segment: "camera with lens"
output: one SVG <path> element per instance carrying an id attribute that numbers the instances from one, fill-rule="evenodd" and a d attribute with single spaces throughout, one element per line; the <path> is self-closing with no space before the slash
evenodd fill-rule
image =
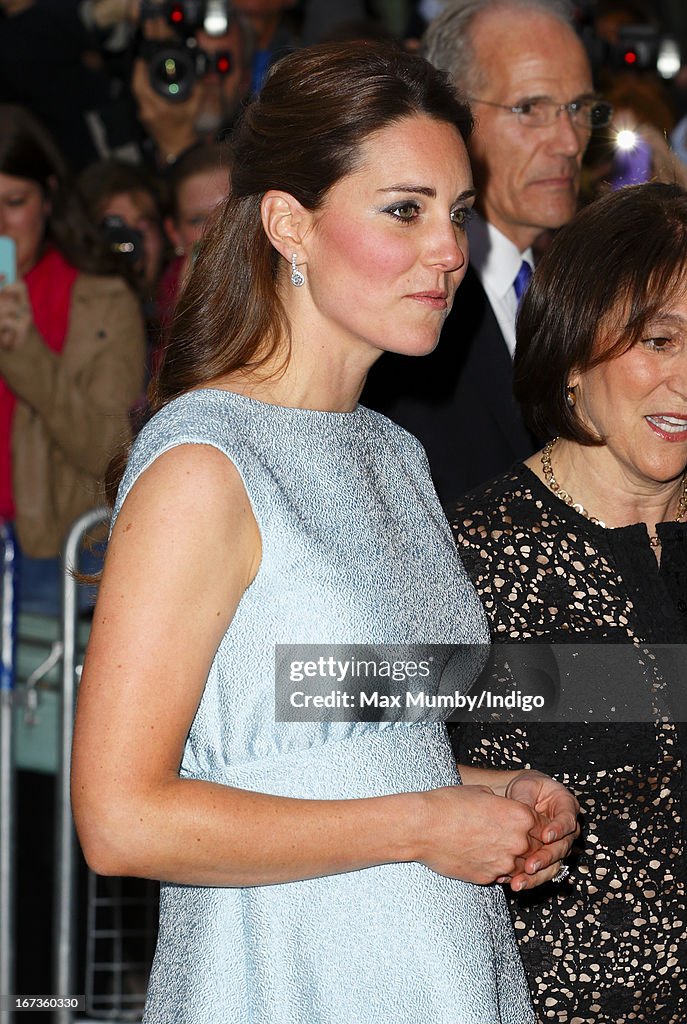
<path id="1" fill-rule="evenodd" d="M 146 63 L 151 86 L 161 96 L 171 102 L 182 102 L 188 98 L 196 81 L 211 69 L 222 76 L 233 71 L 234 57 L 230 51 L 205 52 L 197 44 L 194 32 L 201 30 L 213 37 L 224 35 L 227 31 L 231 20 L 230 0 L 142 0 L 140 16 L 142 22 L 155 18 L 163 18 L 174 31 L 174 36 L 167 40 L 141 39 L 139 53 Z"/>
<path id="2" fill-rule="evenodd" d="M 628 25 L 619 27 L 617 44 L 612 48 L 611 59 L 615 66 L 639 70 L 654 70 L 665 79 L 673 78 L 681 68 L 681 54 L 679 44 L 674 37 L 661 33 L 650 25 Z"/>
<path id="3" fill-rule="evenodd" d="M 589 48 L 593 66 L 604 65 L 614 70 L 653 71 L 665 79 L 673 78 L 681 68 L 681 54 L 679 44 L 674 37 L 661 33 L 651 25 L 639 25 L 624 25 L 619 27 L 617 42 L 610 43 L 600 39 L 588 37 Z"/>
<path id="4" fill-rule="evenodd" d="M 116 215 L 107 215 L 99 225 L 100 231 L 110 251 L 124 257 L 130 264 L 135 266 L 143 256 L 143 236 L 141 232 L 125 223 L 121 217 Z"/>
<path id="5" fill-rule="evenodd" d="M 654 71 L 665 79 L 673 78 L 681 68 L 681 53 L 678 41 L 672 36 L 647 23 L 625 24 L 619 26 L 616 42 L 610 42 L 598 34 L 594 26 L 594 21 L 597 9 L 597 0 L 578 0 L 576 7 L 576 20 L 578 31 L 585 46 L 595 75 L 603 69 L 615 71 L 625 69 L 639 72 Z"/>

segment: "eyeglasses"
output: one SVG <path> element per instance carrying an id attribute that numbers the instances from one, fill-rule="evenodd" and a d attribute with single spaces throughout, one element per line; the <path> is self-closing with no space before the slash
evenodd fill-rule
<path id="1" fill-rule="evenodd" d="M 551 126 L 563 110 L 567 113 L 574 125 L 588 129 L 607 126 L 610 122 L 613 114 L 613 107 L 609 102 L 593 97 L 582 97 L 569 102 L 560 104 L 546 97 L 538 97 L 526 100 L 515 106 L 497 103 L 473 97 L 467 97 L 472 102 L 476 102 L 506 110 L 517 115 L 519 123 L 532 128 Z"/>

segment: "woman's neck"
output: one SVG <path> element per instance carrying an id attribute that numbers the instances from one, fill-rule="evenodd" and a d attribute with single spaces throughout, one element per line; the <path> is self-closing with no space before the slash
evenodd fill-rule
<path id="1" fill-rule="evenodd" d="M 551 471 L 557 485 L 568 493 L 574 502 L 582 506 L 587 517 L 597 519 L 610 529 L 644 522 L 650 535 L 655 534 L 656 524 L 676 519 L 683 489 L 683 476 L 667 481 L 655 481 L 642 476 L 616 459 L 606 446 L 585 446 L 560 438 L 554 445 L 550 455 Z M 542 453 L 537 453 L 527 460 L 527 465 L 550 488 L 551 478 L 542 465 Z"/>
<path id="2" fill-rule="evenodd" d="M 348 357 L 335 345 L 309 338 L 306 344 L 294 337 L 291 344 L 288 359 L 283 358 L 290 348 L 285 341 L 277 346 L 275 355 L 258 368 L 230 374 L 214 383 L 219 386 L 268 403 L 290 407 L 335 412 L 348 412 L 355 408 L 364 384 L 367 371 L 377 355 L 371 353 L 367 361 Z"/>

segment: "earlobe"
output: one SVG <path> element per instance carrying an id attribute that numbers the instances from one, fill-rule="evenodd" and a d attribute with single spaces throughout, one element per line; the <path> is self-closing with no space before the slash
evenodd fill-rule
<path id="1" fill-rule="evenodd" d="M 263 227 L 272 245 L 290 264 L 294 251 L 299 251 L 310 219 L 310 212 L 305 209 L 300 202 L 287 192 L 270 190 L 263 196 L 261 204 L 261 215 Z"/>
<path id="2" fill-rule="evenodd" d="M 578 395 L 577 390 L 580 379 L 580 373 L 574 368 L 569 372 L 566 385 L 564 390 L 566 403 L 569 409 L 574 409 L 578 400 Z"/>
<path id="3" fill-rule="evenodd" d="M 170 217 L 165 217 L 163 224 L 165 232 L 171 243 L 174 248 L 175 255 L 179 256 L 184 254 L 184 248 L 174 220 Z"/>

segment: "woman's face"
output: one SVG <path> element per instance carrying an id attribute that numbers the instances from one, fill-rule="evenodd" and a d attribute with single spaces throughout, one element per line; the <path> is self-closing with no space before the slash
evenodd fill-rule
<path id="1" fill-rule="evenodd" d="M 316 318 L 311 330 L 344 346 L 362 346 L 370 356 L 386 350 L 421 356 L 433 350 L 467 265 L 468 249 L 465 225 L 474 197 L 468 154 L 456 128 L 421 114 L 407 118 L 376 133 L 361 146 L 359 167 L 332 187 L 322 208 L 312 215 L 312 227 L 305 237 L 305 275 Z"/>
<path id="2" fill-rule="evenodd" d="M 227 170 L 218 169 L 200 172 L 184 180 L 179 187 L 177 198 L 177 216 L 173 224 L 168 225 L 169 234 L 175 245 L 183 249 L 186 254 L 190 253 L 193 247 L 200 239 L 207 219 L 215 208 L 229 193 L 229 178 Z"/>
<path id="3" fill-rule="evenodd" d="M 576 411 L 587 425 L 606 440 L 606 450 L 626 477 L 642 486 L 674 480 L 683 473 L 687 464 L 687 290 L 670 302 L 648 325 L 642 340 L 620 355 L 584 372 L 570 376 L 570 383 L 577 386 Z"/>
<path id="4" fill-rule="evenodd" d="M 38 262 L 43 242 L 46 222 L 49 212 L 49 205 L 40 186 L 29 179 L 7 175 L 0 173 L 0 235 L 8 236 L 14 240 L 17 250 L 17 274 L 22 277 Z"/>

